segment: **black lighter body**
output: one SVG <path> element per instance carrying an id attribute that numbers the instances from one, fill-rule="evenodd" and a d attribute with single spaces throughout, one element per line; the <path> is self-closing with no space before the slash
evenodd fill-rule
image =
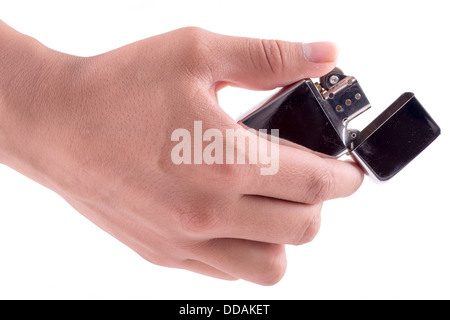
<path id="1" fill-rule="evenodd" d="M 265 129 L 279 129 L 279 137 L 317 152 L 337 158 L 345 154 L 350 154 L 371 177 L 378 181 L 387 181 L 400 171 L 440 135 L 440 128 L 423 107 L 412 93 L 404 93 L 382 113 L 365 128 L 361 131 L 348 129 L 348 123 L 357 116 L 370 108 L 370 104 L 358 82 L 354 77 L 345 75 L 337 68 L 320 79 L 320 83 L 313 83 L 310 79 L 306 79 L 282 89 L 244 117 L 239 122 L 245 126 L 256 130 Z"/>

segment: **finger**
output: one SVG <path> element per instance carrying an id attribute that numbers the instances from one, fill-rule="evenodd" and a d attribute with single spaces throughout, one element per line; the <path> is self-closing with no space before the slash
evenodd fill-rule
<path id="1" fill-rule="evenodd" d="M 239 279 L 208 265 L 202 262 L 190 259 L 188 259 L 182 262 L 181 262 L 179 266 L 176 266 L 179 268 L 191 271 L 197 273 L 216 278 L 226 280 L 235 280 Z"/>
<path id="2" fill-rule="evenodd" d="M 286 270 L 286 258 L 285 249 L 283 245 L 272 244 L 238 239 L 214 239 L 203 243 L 195 249 L 193 253 L 196 259 L 221 271 L 234 277 L 242 279 L 262 285 L 272 285 L 278 282 L 283 276 Z"/>
<path id="3" fill-rule="evenodd" d="M 227 82 L 237 86 L 250 89 L 263 90 L 284 86 L 305 78 L 310 78 L 322 76 L 334 68 L 338 52 L 337 46 L 333 43 L 329 42 L 303 43 L 283 41 L 214 35 L 208 43 L 210 50 L 214 55 L 210 58 L 211 68 L 213 72 L 213 78 L 218 82 Z"/>
<path id="4" fill-rule="evenodd" d="M 279 163 L 277 164 L 274 156 L 270 166 L 275 167 L 274 174 L 266 175 L 262 175 L 262 165 L 247 165 L 248 174 L 242 175 L 241 193 L 257 195 L 310 204 L 318 203 L 325 200 L 349 196 L 359 188 L 363 181 L 364 177 L 364 173 L 357 165 L 352 162 L 320 157 L 318 155 L 295 148 L 279 145 L 279 150 L 278 155 Z"/>
<path id="5" fill-rule="evenodd" d="M 270 198 L 255 196 L 243 196 L 238 202 L 234 211 L 233 219 L 227 227 L 226 233 L 229 237 L 246 239 L 265 242 L 283 244 L 301 245 L 312 241 L 317 234 L 320 228 L 322 203 L 314 205 L 310 205 Z"/>
<path id="6" fill-rule="evenodd" d="M 268 243 L 300 245 L 312 241 L 317 234 L 320 228 L 322 203 L 311 205 L 265 197 L 255 196 L 242 196 L 234 203 L 228 207 L 225 213 L 220 216 L 220 223 L 216 223 L 213 228 L 206 228 L 201 230 L 197 230 L 195 236 L 204 239 L 213 238 L 228 238 L 243 239 Z"/>

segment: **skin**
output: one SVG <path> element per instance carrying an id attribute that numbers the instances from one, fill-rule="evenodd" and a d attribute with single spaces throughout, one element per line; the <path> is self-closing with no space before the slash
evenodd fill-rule
<path id="1" fill-rule="evenodd" d="M 240 127 L 220 107 L 217 100 L 217 91 L 228 85 L 257 90 L 265 90 L 287 85 L 303 78 L 322 76 L 334 67 L 338 49 L 331 43 L 306 44 L 225 36 L 194 28 L 184 28 L 146 39 L 94 57 L 76 57 L 51 50 L 34 39 L 19 33 L 0 21 L 0 162 L 31 178 L 59 194 L 80 213 L 154 264 L 185 269 L 210 276 L 229 280 L 242 279 L 263 285 L 273 285 L 283 277 L 286 269 L 285 244 L 298 245 L 311 241 L 319 230 L 321 210 L 324 201 L 353 194 L 363 182 L 363 173 L 354 163 L 329 159 L 305 150 L 279 145 L 280 162 L 278 174 L 269 176 L 260 175 L 260 164 L 174 165 L 169 155 L 175 143 L 169 139 L 176 128 L 192 128 L 194 120 L 202 120 L 204 131 L 208 128 L 227 129 Z"/>

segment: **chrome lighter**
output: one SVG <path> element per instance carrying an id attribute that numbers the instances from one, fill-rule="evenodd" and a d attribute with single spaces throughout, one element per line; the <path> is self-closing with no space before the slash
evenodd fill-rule
<path id="1" fill-rule="evenodd" d="M 370 176 L 378 181 L 386 181 L 394 176 L 439 136 L 440 128 L 412 93 L 408 92 L 403 94 L 366 127 L 361 131 L 347 127 L 351 120 L 370 108 L 370 104 L 359 83 L 353 76 L 345 75 L 340 69 L 336 68 L 321 78 L 319 83 L 315 83 L 310 79 L 303 80 L 282 89 L 244 116 L 238 121 L 244 126 L 255 129 L 279 129 L 279 137 L 317 152 L 337 158 L 345 154 L 350 154 L 355 160 Z"/>

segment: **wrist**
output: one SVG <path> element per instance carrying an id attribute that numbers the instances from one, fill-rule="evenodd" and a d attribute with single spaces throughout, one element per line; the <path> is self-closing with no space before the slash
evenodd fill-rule
<path id="1" fill-rule="evenodd" d="M 61 108 L 64 108 L 63 100 L 68 98 L 69 87 L 75 82 L 73 76 L 78 70 L 77 66 L 82 58 L 77 58 L 51 50 L 32 38 L 21 34 L 10 28 L 0 21 L 0 162 L 39 182 L 44 183 L 53 164 L 51 160 L 57 156 L 52 148 L 58 133 L 53 123 L 57 112 L 61 116 Z"/>

